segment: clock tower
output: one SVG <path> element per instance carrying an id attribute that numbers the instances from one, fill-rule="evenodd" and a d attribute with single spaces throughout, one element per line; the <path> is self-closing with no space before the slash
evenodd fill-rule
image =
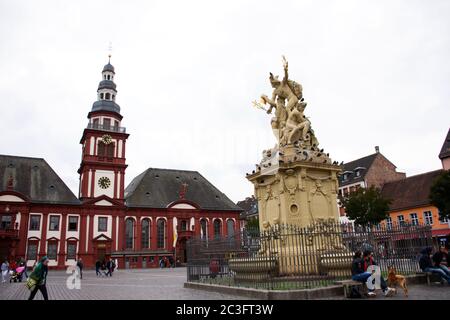
<path id="1" fill-rule="evenodd" d="M 117 89 L 114 81 L 115 73 L 114 67 L 110 63 L 110 58 L 107 65 L 105 65 L 102 71 L 102 79 L 99 84 L 97 92 L 97 101 L 94 102 L 92 108 L 87 117 L 89 121 L 87 126 L 84 130 L 80 143 L 82 146 L 82 157 L 80 167 L 77 172 L 80 174 L 79 199 L 86 200 L 96 198 L 102 196 L 106 196 L 110 198 L 123 201 L 124 197 L 124 183 L 126 166 L 125 149 L 126 141 L 129 135 L 121 125 L 122 117 L 120 113 L 120 106 L 116 103 Z"/>

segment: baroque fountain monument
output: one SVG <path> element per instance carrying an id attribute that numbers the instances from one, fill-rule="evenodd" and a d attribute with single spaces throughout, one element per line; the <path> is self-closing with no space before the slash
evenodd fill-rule
<path id="1" fill-rule="evenodd" d="M 247 174 L 246 178 L 254 185 L 255 196 L 258 202 L 259 220 L 261 234 L 259 251 L 255 256 L 235 257 L 229 260 L 230 269 L 234 272 L 236 281 L 251 281 L 277 277 L 331 274 L 351 269 L 348 264 L 352 254 L 344 247 L 339 228 L 339 217 L 337 201 L 338 185 L 338 178 L 341 168 L 320 146 L 310 120 L 305 116 L 306 102 L 303 95 L 303 88 L 301 84 L 289 78 L 288 62 L 283 55 L 283 79 L 270 73 L 269 79 L 273 90 L 271 97 L 262 94 L 260 101 L 253 101 L 254 106 L 273 116 L 270 121 L 272 130 L 277 142 L 274 147 L 263 151 L 262 159 L 253 172 Z"/>
<path id="2" fill-rule="evenodd" d="M 247 179 L 253 183 L 256 197 L 258 202 L 260 230 L 265 230 L 271 226 L 279 224 L 286 224 L 306 227 L 319 222 L 329 221 L 337 222 L 339 216 L 337 203 L 338 181 L 337 174 L 342 170 L 336 161 L 333 162 L 320 146 L 309 119 L 304 114 L 307 104 L 303 96 L 303 89 L 301 84 L 289 78 L 288 63 L 283 56 L 283 64 L 284 74 L 282 80 L 270 73 L 269 81 L 273 89 L 272 96 L 262 95 L 261 102 L 252 102 L 256 107 L 274 115 L 271 120 L 271 127 L 278 143 L 273 148 L 263 151 L 263 158 L 252 173 L 247 175 Z"/>

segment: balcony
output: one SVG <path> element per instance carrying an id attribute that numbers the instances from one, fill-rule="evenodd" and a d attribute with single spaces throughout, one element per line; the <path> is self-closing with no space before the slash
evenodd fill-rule
<path id="1" fill-rule="evenodd" d="M 15 239 L 19 237 L 19 230 L 10 228 L 0 228 L 0 239 L 8 238 Z"/>
<path id="2" fill-rule="evenodd" d="M 125 127 L 121 127 L 109 125 L 105 125 L 96 123 L 88 123 L 87 129 L 99 130 L 106 131 L 123 133 L 127 132 Z"/>

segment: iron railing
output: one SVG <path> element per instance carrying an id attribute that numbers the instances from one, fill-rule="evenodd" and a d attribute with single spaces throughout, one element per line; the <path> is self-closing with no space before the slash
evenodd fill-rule
<path id="1" fill-rule="evenodd" d="M 419 272 L 418 259 L 421 249 L 432 244 L 431 227 L 422 225 L 412 226 L 403 226 L 393 225 L 389 228 L 381 227 L 366 227 L 328 222 L 320 222 L 305 228 L 289 225 L 275 225 L 262 232 L 247 230 L 243 230 L 232 237 L 216 239 L 191 238 L 187 243 L 187 281 L 234 286 L 280 290 L 311 288 L 334 284 L 340 280 L 347 280 L 351 278 L 351 265 L 354 252 L 369 250 L 373 252 L 373 257 L 386 278 L 388 266 L 395 266 L 397 272 L 404 275 Z"/>
<path id="2" fill-rule="evenodd" d="M 124 133 L 126 132 L 126 128 L 112 125 L 106 125 L 95 123 L 88 123 L 88 124 L 87 128 L 89 129 L 102 130 L 107 131 Z"/>

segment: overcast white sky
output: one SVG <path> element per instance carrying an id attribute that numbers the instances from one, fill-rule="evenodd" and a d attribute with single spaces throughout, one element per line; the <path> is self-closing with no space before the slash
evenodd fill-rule
<path id="1" fill-rule="evenodd" d="M 306 110 L 321 145 L 335 161 L 348 161 L 373 153 L 375 145 L 379 145 L 382 153 L 409 176 L 441 167 L 438 154 L 450 124 L 450 1 L 348 1 L 260 1 L 12 1 L 0 0 L 0 154 L 44 157 L 77 195 L 81 146 L 79 142 L 101 78 L 101 70 L 107 59 L 109 41 L 113 47 L 112 64 L 116 67 L 117 100 L 124 118 L 122 123 L 130 134 L 127 146 L 127 182 L 148 167 L 175 168 L 199 171 L 235 202 L 253 193 L 252 185 L 244 177 L 260 159 L 262 150 L 274 145 L 269 116 L 251 106 L 251 102 L 263 93 L 271 95 L 268 72 L 282 73 L 281 54 L 287 55 L 291 78 L 302 83 L 308 106 Z"/>

